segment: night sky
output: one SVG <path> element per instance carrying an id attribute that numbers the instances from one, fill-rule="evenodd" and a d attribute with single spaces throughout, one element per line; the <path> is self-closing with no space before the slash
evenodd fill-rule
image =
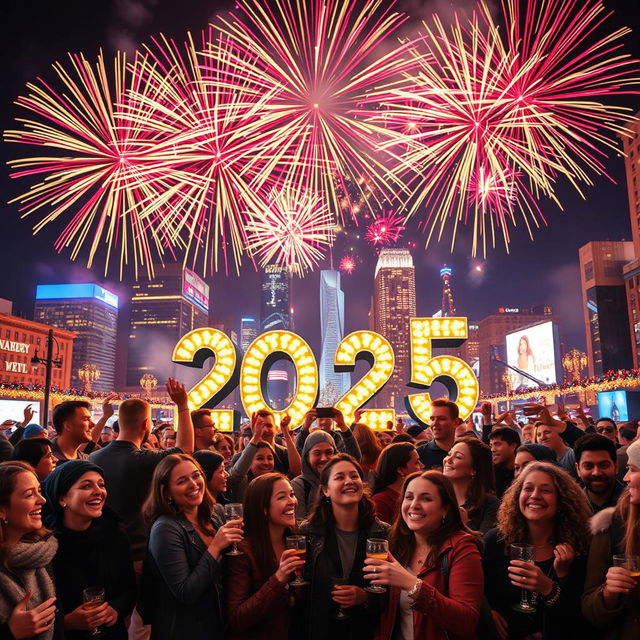
<path id="1" fill-rule="evenodd" d="M 551 303 L 562 320 L 561 331 L 566 348 L 585 346 L 578 265 L 578 248 L 590 240 L 612 240 L 631 239 L 623 160 L 616 156 L 607 161 L 607 169 L 617 184 L 595 177 L 595 187 L 586 188 L 586 201 L 564 184 L 557 189 L 565 212 L 545 201 L 539 202 L 549 226 L 538 230 L 532 243 L 523 226 L 513 230 L 510 254 L 501 247 L 488 254 L 481 276 L 473 268 L 476 262 L 470 255 L 470 239 L 463 232 L 454 255 L 450 256 L 448 242 L 423 250 L 415 219 L 410 225 L 406 237 L 419 243 L 412 251 L 416 268 L 418 315 L 430 315 L 440 307 L 439 268 L 445 261 L 454 267 L 453 289 L 458 312 L 478 320 L 501 306 L 517 307 Z M 52 79 L 51 62 L 62 59 L 67 51 L 83 53 L 93 60 L 101 46 L 109 56 L 118 48 L 129 50 L 159 31 L 180 40 L 187 30 L 200 31 L 218 10 L 226 9 L 234 3 L 186 0 L 2 0 L 0 11 L 2 75 L 0 106 L 0 128 L 14 128 L 13 119 L 18 113 L 12 102 L 23 91 L 25 83 L 39 75 Z M 36 283 L 97 281 L 124 295 L 127 287 L 117 281 L 117 268 L 104 280 L 100 267 L 89 273 L 80 261 L 71 264 L 67 254 L 57 255 L 52 243 L 61 227 L 47 229 L 34 238 L 31 232 L 32 220 L 19 220 L 17 206 L 5 203 L 26 188 L 29 183 L 9 180 L 5 162 L 21 152 L 17 145 L 1 144 L 0 197 L 2 204 L 3 242 L 0 257 L 0 296 L 14 301 L 14 310 L 31 318 Z M 366 328 L 376 255 L 361 239 L 354 244 L 353 235 L 338 240 L 334 249 L 335 264 L 351 245 L 363 260 L 353 275 L 342 276 L 346 303 L 346 331 Z M 242 270 L 240 278 L 218 274 L 211 279 L 213 314 L 238 320 L 243 315 L 259 315 L 259 277 L 248 263 Z M 319 356 L 318 272 L 292 284 L 296 331 L 305 337 Z M 615 11 L 612 26 L 629 25 L 635 32 L 626 41 L 627 51 L 640 58 L 640 3 L 636 0 L 605 1 Z M 405 0 L 398 6 L 421 18 L 435 10 L 451 16 L 451 6 L 472 6 L 472 2 L 458 2 Z M 640 95 L 624 103 L 635 110 L 640 109 Z M 328 268 L 328 260 L 320 266 Z"/>

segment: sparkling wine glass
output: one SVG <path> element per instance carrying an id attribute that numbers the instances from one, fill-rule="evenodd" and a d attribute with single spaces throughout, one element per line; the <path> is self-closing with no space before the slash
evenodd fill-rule
<path id="1" fill-rule="evenodd" d="M 227 523 L 232 520 L 237 520 L 242 518 L 243 514 L 243 505 L 240 503 L 229 503 L 224 506 L 224 510 Z M 239 551 L 236 542 L 233 542 L 231 550 L 225 555 L 232 556 L 244 555 L 243 552 Z"/>
<path id="2" fill-rule="evenodd" d="M 301 559 L 306 560 L 306 538 L 302 535 L 292 535 L 286 537 L 285 542 L 286 549 L 294 549 Z M 294 586 L 301 586 L 310 584 L 302 578 L 302 569 L 298 569 L 295 571 L 296 577 L 290 584 Z"/>
<path id="3" fill-rule="evenodd" d="M 375 538 L 373 539 L 367 539 L 366 544 L 366 557 L 386 560 L 388 559 L 388 541 L 384 539 L 379 539 Z M 379 585 L 372 585 L 364 588 L 365 590 L 372 593 L 386 593 L 386 588 Z"/>
<path id="4" fill-rule="evenodd" d="M 105 591 L 103 587 L 90 587 L 83 590 L 83 601 L 85 610 L 90 610 L 98 607 L 105 602 Z M 96 627 L 91 629 L 88 634 L 89 638 L 94 639 L 101 638 L 103 634 L 101 627 Z"/>
<path id="5" fill-rule="evenodd" d="M 532 564 L 534 564 L 534 547 L 531 545 L 518 543 L 518 544 L 510 544 L 510 554 L 511 560 L 517 560 Z M 536 611 L 536 607 L 529 602 L 527 589 L 521 587 L 521 597 L 518 603 L 513 605 L 514 610 L 525 613 L 532 613 Z"/>

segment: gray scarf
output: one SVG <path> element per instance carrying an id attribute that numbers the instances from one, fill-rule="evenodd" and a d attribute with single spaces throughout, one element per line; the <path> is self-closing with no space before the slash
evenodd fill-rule
<path id="1" fill-rule="evenodd" d="M 0 569 L 0 623 L 6 622 L 15 608 L 29 590 L 32 594 L 26 609 L 33 609 L 46 600 L 55 596 L 55 590 L 52 579 L 47 570 L 57 550 L 58 544 L 56 538 L 52 536 L 47 539 L 34 542 L 18 542 L 9 549 L 8 553 L 7 562 L 10 572 Z M 37 636 L 38 640 L 50 640 L 53 636 L 53 625 L 49 630 Z"/>

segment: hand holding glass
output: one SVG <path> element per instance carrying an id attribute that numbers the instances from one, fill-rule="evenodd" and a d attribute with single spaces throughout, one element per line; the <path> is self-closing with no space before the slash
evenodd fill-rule
<path id="1" fill-rule="evenodd" d="M 613 555 L 613 566 L 617 567 L 621 567 L 628 570 L 631 576 L 636 579 L 640 578 L 640 557 L 635 555 Z"/>
<path id="2" fill-rule="evenodd" d="M 227 522 L 234 520 L 241 519 L 243 515 L 243 505 L 240 503 L 229 503 L 224 506 L 225 517 Z M 244 555 L 243 552 L 239 551 L 237 547 L 237 543 L 235 541 L 232 545 L 232 549 L 225 555 L 233 556 Z"/>
<path id="3" fill-rule="evenodd" d="M 332 587 L 332 590 L 339 590 L 341 586 L 347 585 L 347 580 L 340 576 L 335 576 L 330 578 Z M 334 615 L 334 619 L 339 620 L 345 620 L 349 618 L 340 605 L 339 607 L 338 613 Z"/>
<path id="4" fill-rule="evenodd" d="M 295 550 L 297 555 L 304 561 L 306 558 L 306 538 L 302 535 L 294 535 L 290 536 L 286 536 L 285 543 L 286 548 Z M 308 582 L 302 579 L 302 569 L 298 569 L 295 571 L 296 577 L 290 584 L 294 586 L 301 586 L 309 584 Z"/>
<path id="5" fill-rule="evenodd" d="M 83 597 L 84 607 L 87 611 L 98 607 L 105 602 L 105 592 L 103 587 L 90 587 L 83 590 Z M 89 632 L 89 638 L 98 638 L 102 636 L 102 630 L 100 627 L 96 627 Z"/>
<path id="6" fill-rule="evenodd" d="M 384 539 L 377 539 L 367 539 L 366 544 L 366 558 L 374 558 L 384 560 L 388 560 L 388 541 Z M 377 585 L 372 585 L 364 589 L 371 593 L 385 593 L 387 588 Z M 375 567 L 372 571 L 376 572 Z"/>
<path id="7" fill-rule="evenodd" d="M 522 544 L 511 544 L 510 549 L 510 554 L 511 560 L 517 560 L 528 563 L 534 564 L 535 555 L 534 554 L 534 548 L 532 545 Z M 522 588 L 520 601 L 512 606 L 514 610 L 525 613 L 531 613 L 536 611 L 536 607 L 529 603 L 528 596 L 528 591 L 524 588 Z"/>

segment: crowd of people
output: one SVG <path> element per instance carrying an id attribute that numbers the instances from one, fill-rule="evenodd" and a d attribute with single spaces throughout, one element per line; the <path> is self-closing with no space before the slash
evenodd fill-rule
<path id="1" fill-rule="evenodd" d="M 529 422 L 520 425 L 511 411 L 493 417 L 491 404 L 482 404 L 482 427 L 460 419 L 457 404 L 441 398 L 432 402 L 430 426 L 387 423 L 387 429 L 372 431 L 357 411 L 352 425 L 335 409 L 311 410 L 299 426 L 266 410 L 257 412 L 236 436 L 218 432 L 209 409 L 189 410 L 185 386 L 170 378 L 166 389 L 176 406 L 177 424 L 154 424 L 149 404 L 140 398 L 122 401 L 115 423 L 111 396 L 104 401 L 102 417 L 94 424 L 88 402 L 66 401 L 53 408 L 52 432 L 34 423 L 31 408 L 0 442 L 0 638 L 4 639 L 229 640 L 454 640 L 473 639 L 556 640 L 572 638 L 638 640 L 640 631 L 640 444 L 637 421 L 619 425 L 609 418 L 569 417 L 560 405 L 556 416 L 541 404 L 527 407 Z"/>

